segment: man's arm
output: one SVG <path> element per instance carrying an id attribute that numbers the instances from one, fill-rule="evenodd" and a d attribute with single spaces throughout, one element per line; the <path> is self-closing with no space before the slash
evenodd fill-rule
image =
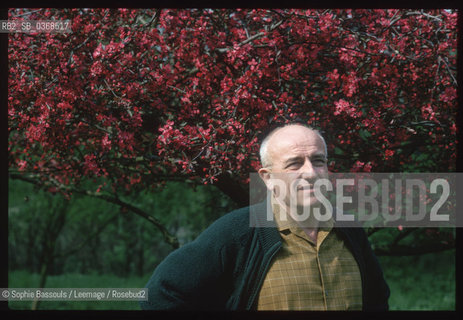
<path id="1" fill-rule="evenodd" d="M 141 307 L 148 310 L 187 309 L 200 309 L 204 307 L 207 302 L 212 306 L 214 301 L 206 301 L 213 292 L 216 292 L 214 298 L 218 298 L 217 285 L 220 280 L 223 268 L 220 262 L 220 250 L 206 250 L 201 246 L 191 243 L 171 253 L 156 269 L 146 286 L 148 289 L 148 301 L 141 302 Z"/>
<path id="2" fill-rule="evenodd" d="M 378 260 L 373 251 L 367 236 L 363 228 L 360 228 L 361 235 L 363 239 L 363 253 L 365 264 L 365 279 L 366 283 L 365 288 L 365 311 L 387 311 L 389 308 L 388 301 L 390 294 L 390 290 L 384 278 L 383 272 Z"/>
<path id="3" fill-rule="evenodd" d="M 362 276 L 362 286 L 363 290 L 362 294 L 363 298 L 363 311 L 387 311 L 389 307 L 388 305 L 388 301 L 390 294 L 390 290 L 384 278 L 381 267 L 372 249 L 367 235 L 362 227 L 355 221 L 351 226 L 343 225 L 345 226 L 339 228 L 340 234 L 344 236 L 347 243 L 355 257 L 360 269 Z"/>
<path id="4" fill-rule="evenodd" d="M 146 286 L 148 290 L 148 301 L 139 302 L 143 310 L 180 310 L 225 309 L 225 304 L 229 296 L 232 284 L 232 277 L 229 272 L 232 262 L 227 259 L 230 255 L 226 253 L 232 245 L 233 239 L 230 229 L 230 219 L 223 217 L 210 226 L 194 241 L 174 251 L 166 257 L 156 269 Z"/>

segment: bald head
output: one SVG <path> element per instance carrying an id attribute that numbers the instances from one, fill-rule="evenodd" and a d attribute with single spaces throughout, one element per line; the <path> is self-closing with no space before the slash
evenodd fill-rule
<path id="1" fill-rule="evenodd" d="M 325 155 L 327 158 L 327 148 L 325 140 L 318 131 L 300 124 L 289 124 L 275 129 L 268 134 L 261 143 L 260 154 L 261 163 L 263 167 L 272 167 L 274 156 L 280 154 L 281 150 L 285 150 L 286 145 L 295 143 L 303 144 L 306 142 L 313 144 L 322 144 Z"/>

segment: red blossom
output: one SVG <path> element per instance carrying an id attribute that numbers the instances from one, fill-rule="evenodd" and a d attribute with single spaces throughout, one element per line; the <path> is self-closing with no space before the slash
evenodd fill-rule
<path id="1" fill-rule="evenodd" d="M 336 108 L 333 114 L 335 115 L 339 115 L 343 113 L 347 114 L 349 117 L 356 118 L 360 117 L 360 113 L 358 112 L 354 106 L 353 106 L 348 102 L 343 99 L 339 99 L 341 100 L 335 102 L 334 105 L 335 103 Z"/>
<path id="2" fill-rule="evenodd" d="M 19 33 L 9 35 L 9 88 L 8 107 L 10 168 L 21 170 L 35 170 L 47 180 L 47 170 L 58 172 L 57 177 L 68 183 L 76 183 L 88 177 L 107 176 L 110 188 L 126 190 L 156 186 L 170 176 L 193 178 L 196 182 L 215 183 L 225 172 L 244 185 L 248 179 L 248 174 L 260 167 L 258 156 L 258 136 L 276 122 L 285 123 L 300 119 L 322 131 L 327 137 L 331 169 L 342 171 L 408 170 L 414 163 L 413 157 L 433 146 L 441 150 L 432 165 L 419 170 L 451 170 L 455 168 L 456 140 L 455 120 L 457 88 L 456 79 L 457 15 L 454 10 L 379 10 L 225 9 L 122 9 L 40 9 L 30 15 L 35 19 L 72 20 L 72 33 L 31 35 Z M 27 9 L 10 9 L 8 18 L 14 20 L 29 14 Z"/>

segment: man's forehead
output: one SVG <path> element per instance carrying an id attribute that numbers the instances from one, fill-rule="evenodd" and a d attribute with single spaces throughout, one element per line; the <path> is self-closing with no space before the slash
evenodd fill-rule
<path id="1" fill-rule="evenodd" d="M 283 130 L 276 132 L 269 144 L 269 149 L 273 150 L 274 156 L 280 156 L 282 159 L 293 155 L 299 153 L 311 152 L 324 154 L 325 147 L 324 142 L 317 132 L 306 128 L 301 128 L 304 130 L 287 130 L 284 132 Z"/>
<path id="2" fill-rule="evenodd" d="M 279 131 L 275 133 L 271 140 L 269 144 L 277 148 L 304 148 L 316 146 L 320 146 L 324 147 L 324 143 L 322 139 L 317 132 L 314 131 L 307 128 L 291 128 L 285 131 L 284 128 Z"/>
<path id="3" fill-rule="evenodd" d="M 315 144 L 304 144 L 288 145 L 285 147 L 279 149 L 275 149 L 275 153 L 278 157 L 284 161 L 291 159 L 294 159 L 300 157 L 304 157 L 308 156 L 313 157 L 326 157 L 324 147 L 322 143 Z"/>

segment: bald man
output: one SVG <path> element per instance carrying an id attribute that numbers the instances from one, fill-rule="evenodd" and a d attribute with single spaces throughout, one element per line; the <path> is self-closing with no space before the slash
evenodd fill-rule
<path id="1" fill-rule="evenodd" d="M 313 209 L 321 206 L 314 194 L 314 184 L 317 179 L 328 177 L 327 158 L 327 150 L 325 142 L 322 136 L 316 131 L 300 125 L 288 125 L 277 129 L 270 133 L 268 137 L 263 141 L 261 148 L 261 162 L 263 166 L 259 171 L 260 176 L 271 192 L 276 192 L 271 179 L 277 179 L 284 182 L 286 192 L 283 199 L 277 196 L 274 197 L 275 205 L 280 205 L 280 211 L 283 210 L 289 214 L 295 221 L 305 206 L 310 207 L 310 212 L 309 217 L 313 217 Z M 299 225 L 307 234 L 312 241 L 316 241 L 318 229 L 318 221 L 314 219 L 307 219 L 303 221 L 299 221 Z M 300 212 L 294 212 L 290 210 L 291 185 L 298 180 L 300 181 L 295 197 L 296 207 Z"/>
<path id="2" fill-rule="evenodd" d="M 353 310 L 382 311 L 388 310 L 389 289 L 384 279 L 382 271 L 362 228 L 336 228 L 333 220 L 321 221 L 312 218 L 301 220 L 299 214 L 307 208 L 311 212 L 320 206 L 314 194 L 314 183 L 317 179 L 327 177 L 327 148 L 323 138 L 317 131 L 302 125 L 294 124 L 275 128 L 262 142 L 260 152 L 262 167 L 258 173 L 272 195 L 271 208 L 274 216 L 272 227 L 251 227 L 249 219 L 251 211 L 263 220 L 267 213 L 267 203 L 263 202 L 250 207 L 238 209 L 220 218 L 190 243 L 174 251 L 157 267 L 148 283 L 148 301 L 141 302 L 141 308 L 149 310 Z M 282 185 L 291 188 L 296 181 L 297 185 L 293 193 L 280 194 Z M 274 183 L 276 179 L 281 182 L 278 189 Z"/>

